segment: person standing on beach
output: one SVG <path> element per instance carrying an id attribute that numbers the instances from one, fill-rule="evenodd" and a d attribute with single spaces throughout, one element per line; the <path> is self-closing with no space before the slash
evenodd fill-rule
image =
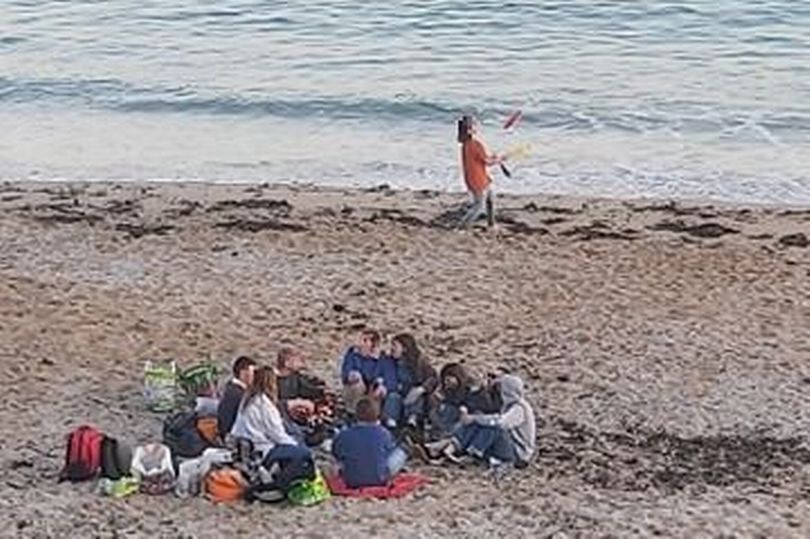
<path id="1" fill-rule="evenodd" d="M 489 226 L 494 226 L 494 211 L 491 188 L 492 180 L 488 172 L 487 167 L 502 163 L 503 157 L 490 153 L 478 135 L 477 123 L 471 115 L 464 115 L 458 123 L 458 135 L 457 139 L 461 146 L 462 167 L 466 186 L 473 199 L 472 203 L 460 222 L 460 226 L 466 226 L 479 218 L 482 214 L 486 213 Z"/>

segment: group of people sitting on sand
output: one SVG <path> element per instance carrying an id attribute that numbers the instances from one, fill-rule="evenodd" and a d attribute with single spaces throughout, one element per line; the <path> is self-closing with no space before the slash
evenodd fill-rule
<path id="1" fill-rule="evenodd" d="M 238 357 L 233 366 L 233 376 L 221 394 L 217 410 L 217 426 L 222 440 L 248 442 L 261 457 L 262 466 L 269 470 L 283 463 L 288 469 L 313 459 L 310 447 L 317 446 L 330 452 L 345 483 L 351 487 L 386 485 L 404 466 L 408 458 L 414 456 L 427 461 L 449 460 L 453 462 L 476 460 L 496 470 L 527 467 L 535 452 L 535 414 L 524 394 L 524 383 L 519 377 L 506 374 L 476 385 L 461 363 L 446 364 L 437 372 L 420 350 L 414 337 L 406 333 L 394 336 L 387 351 L 381 351 L 381 334 L 374 330 L 362 330 L 355 344 L 347 349 L 340 362 L 341 399 L 336 398 L 324 381 L 306 373 L 303 355 L 298 349 L 288 346 L 281 349 L 274 366 L 259 366 L 251 357 Z M 317 416 L 342 399 L 344 421 L 329 422 L 330 429 L 319 433 Z"/>

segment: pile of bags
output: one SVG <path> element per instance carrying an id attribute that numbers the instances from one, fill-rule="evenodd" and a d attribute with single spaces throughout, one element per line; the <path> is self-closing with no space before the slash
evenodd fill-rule
<path id="1" fill-rule="evenodd" d="M 310 505 L 324 501 L 330 496 L 329 488 L 313 463 L 306 471 L 264 470 L 261 459 L 245 441 L 228 448 L 219 438 L 216 419 L 218 369 L 209 362 L 178 372 L 174 363 L 160 364 L 147 362 L 144 372 L 144 395 L 147 406 L 151 411 L 168 412 L 180 406 L 186 409 L 172 414 L 163 419 L 162 443 L 149 443 L 133 449 L 89 425 L 79 426 L 68 435 L 65 463 L 59 477 L 60 481 L 85 481 L 99 478 L 98 489 L 101 494 L 121 498 L 138 493 L 161 495 L 172 493 L 182 498 L 203 495 L 215 502 L 231 502 L 239 500 L 274 502 L 286 500 L 299 505 Z"/>
<path id="2" fill-rule="evenodd" d="M 206 408 L 208 413 L 216 414 L 217 390 L 217 384 L 220 373 L 219 367 L 211 362 L 202 363 L 178 372 L 175 361 L 159 362 L 150 361 L 145 362 L 144 373 L 144 399 L 149 410 L 160 413 L 170 412 L 178 407 L 194 402 Z"/>

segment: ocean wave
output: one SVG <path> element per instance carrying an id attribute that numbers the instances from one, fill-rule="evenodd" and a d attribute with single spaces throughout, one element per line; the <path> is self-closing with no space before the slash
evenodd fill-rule
<path id="1" fill-rule="evenodd" d="M 218 96 L 209 98 L 199 97 L 178 100 L 160 99 L 128 99 L 116 105 L 114 109 L 125 112 L 164 113 L 203 113 L 219 115 L 250 116 L 273 116 L 289 118 L 321 118 L 339 120 L 353 120 L 364 119 L 389 120 L 406 118 L 415 121 L 429 121 L 446 120 L 461 111 L 441 104 L 417 100 L 411 101 L 401 101 L 369 98 L 361 99 L 321 98 L 299 99 L 254 99 L 235 96 Z"/>
<path id="2" fill-rule="evenodd" d="M 488 126 L 498 125 L 516 108 L 512 103 L 490 100 L 483 106 L 471 102 L 431 100 L 411 93 L 400 93 L 390 97 L 314 96 L 296 96 L 274 97 L 255 92 L 248 95 L 207 92 L 189 85 L 157 87 L 142 87 L 117 79 L 50 79 L 22 80 L 0 77 L 0 103 L 65 106 L 107 110 L 119 113 L 208 115 L 254 118 L 273 117 L 302 120 L 366 121 L 370 123 L 403 122 L 428 122 L 448 124 L 464 113 L 474 114 Z M 781 135 L 806 137 L 810 132 L 810 108 L 795 108 L 772 111 L 756 111 L 725 109 L 718 103 L 710 103 L 658 100 L 645 106 L 625 107 L 594 106 L 584 107 L 576 100 L 544 98 L 528 99 L 523 106 L 522 125 L 529 129 L 594 132 L 607 131 L 642 133 L 681 133 L 716 134 L 724 137 L 747 128 L 761 135 L 764 142 L 775 143 Z"/>

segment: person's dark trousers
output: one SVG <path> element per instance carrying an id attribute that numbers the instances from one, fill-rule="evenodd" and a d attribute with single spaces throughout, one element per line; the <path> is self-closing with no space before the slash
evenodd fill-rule
<path id="1" fill-rule="evenodd" d="M 304 479 L 313 479 L 315 476 L 315 466 L 312 454 L 309 449 L 301 445 L 277 445 L 267 453 L 263 461 L 263 467 L 270 471 L 276 463 L 279 467 L 278 472 L 274 474 L 274 482 L 277 488 L 284 490 L 290 487 L 294 481 Z"/>
<path id="2" fill-rule="evenodd" d="M 460 411 L 457 405 L 446 403 L 442 403 L 433 410 L 431 418 L 433 433 L 436 437 L 440 437 L 448 435 L 452 435 L 457 431 L 459 427 Z"/>
<path id="3" fill-rule="evenodd" d="M 386 396 L 383 402 L 383 411 L 382 409 L 383 424 L 387 426 L 397 427 L 402 419 L 403 409 L 404 405 L 402 396 L 397 392 L 389 392 Z"/>
<path id="4" fill-rule="evenodd" d="M 462 427 L 456 434 L 456 438 L 463 451 L 472 456 L 481 459 L 495 458 L 503 462 L 515 462 L 516 458 L 514 443 L 508 432 L 500 427 L 471 424 Z"/>

